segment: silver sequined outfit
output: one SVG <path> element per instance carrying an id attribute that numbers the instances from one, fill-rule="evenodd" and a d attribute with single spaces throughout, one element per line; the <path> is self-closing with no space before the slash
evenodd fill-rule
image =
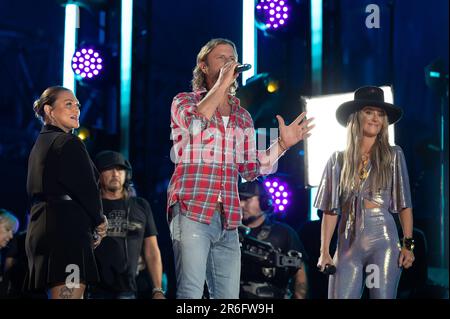
<path id="1" fill-rule="evenodd" d="M 361 298 L 364 283 L 369 288 L 370 298 L 392 299 L 396 297 L 397 288 L 401 273 L 401 269 L 398 265 L 400 246 L 397 228 L 392 213 L 398 213 L 403 209 L 412 207 L 408 174 L 405 160 L 402 148 L 393 145 L 392 180 L 389 187 L 374 193 L 370 190 L 371 176 L 371 165 L 369 161 L 369 176 L 360 186 L 360 188 L 340 197 L 339 186 L 342 161 L 342 152 L 335 152 L 328 161 L 324 171 L 315 201 L 314 206 L 323 211 L 330 211 L 340 215 L 338 230 L 338 244 L 336 253 L 333 259 L 336 267 L 336 273 L 330 276 L 328 294 L 329 299 L 350 299 Z M 378 207 L 369 209 L 364 207 L 364 199 L 376 203 Z M 342 210 L 344 197 L 347 209 Z"/>

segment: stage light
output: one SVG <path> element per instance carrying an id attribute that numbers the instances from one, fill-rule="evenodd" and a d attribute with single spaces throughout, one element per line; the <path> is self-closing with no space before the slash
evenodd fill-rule
<path id="1" fill-rule="evenodd" d="M 267 90 L 269 93 L 273 93 L 277 92 L 279 88 L 279 84 L 278 81 L 272 79 L 270 80 L 269 81 L 267 85 Z"/>
<path id="2" fill-rule="evenodd" d="M 86 140 L 88 137 L 89 139 L 90 133 L 88 129 L 84 127 L 80 127 L 78 130 L 77 136 L 82 140 L 84 140 L 82 141 Z"/>
<path id="3" fill-rule="evenodd" d="M 63 69 L 63 86 L 73 91 L 74 94 L 76 94 L 76 87 L 75 83 L 74 74 L 71 70 L 71 58 L 75 48 L 77 37 L 77 29 L 79 26 L 79 8 L 77 4 L 67 3 L 65 9 L 65 17 L 64 40 L 64 46 Z"/>
<path id="4" fill-rule="evenodd" d="M 264 184 L 266 188 L 272 196 L 273 204 L 274 208 L 274 212 L 284 212 L 289 203 L 288 185 L 280 180 L 276 179 L 268 178 Z"/>
<path id="5" fill-rule="evenodd" d="M 256 6 L 256 16 L 257 24 L 259 28 L 264 29 L 277 30 L 285 25 L 289 17 L 290 6 L 287 0 L 282 1 L 274 0 L 259 0 Z"/>
<path id="6" fill-rule="evenodd" d="M 249 70 L 242 73 L 242 84 L 245 85 L 248 79 L 257 74 L 257 30 L 255 27 L 255 1 L 244 0 L 242 3 L 243 7 L 242 8 L 242 61 L 245 63 L 250 63 L 253 67 Z"/>
<path id="7" fill-rule="evenodd" d="M 91 47 L 84 47 L 79 49 L 73 54 L 72 61 L 72 69 L 76 76 L 78 80 L 82 80 L 87 79 L 87 80 L 92 79 L 98 76 L 103 68 L 103 60 L 99 51 Z"/>
<path id="8" fill-rule="evenodd" d="M 449 78 L 448 73 L 446 70 L 445 64 L 443 60 L 439 58 L 435 60 L 431 63 L 425 67 L 425 81 L 428 87 L 434 90 L 437 94 L 442 95 L 447 91 Z"/>
<path id="9" fill-rule="evenodd" d="M 269 73 L 260 73 L 248 79 L 245 85 L 240 87 L 235 95 L 240 99 L 242 106 L 249 110 L 253 107 L 257 107 L 259 111 L 261 110 L 260 106 L 276 96 L 280 90 L 279 81 L 275 78 L 269 75 Z"/>

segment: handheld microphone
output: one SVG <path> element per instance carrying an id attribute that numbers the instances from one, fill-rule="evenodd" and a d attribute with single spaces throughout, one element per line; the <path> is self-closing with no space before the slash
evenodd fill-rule
<path id="1" fill-rule="evenodd" d="M 235 73 L 240 73 L 248 70 L 252 68 L 251 64 L 240 64 L 242 65 L 238 65 L 235 69 Z"/>
<path id="2" fill-rule="evenodd" d="M 328 275 L 333 275 L 336 271 L 336 267 L 334 265 L 326 264 L 324 270 L 323 269 L 323 274 Z"/>

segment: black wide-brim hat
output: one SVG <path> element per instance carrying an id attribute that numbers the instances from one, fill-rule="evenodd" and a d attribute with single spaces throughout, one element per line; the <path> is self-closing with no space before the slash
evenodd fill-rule
<path id="1" fill-rule="evenodd" d="M 376 107 L 383 109 L 386 113 L 388 120 L 389 124 L 393 124 L 400 120 L 403 113 L 402 109 L 392 104 L 388 103 L 384 101 L 384 93 L 382 89 L 378 87 L 372 86 L 364 86 L 356 90 L 354 94 L 354 100 L 346 102 L 342 104 L 337 108 L 336 112 L 336 116 L 337 120 L 341 125 L 346 126 L 350 115 L 355 112 L 360 110 L 367 106 L 371 106 Z"/>

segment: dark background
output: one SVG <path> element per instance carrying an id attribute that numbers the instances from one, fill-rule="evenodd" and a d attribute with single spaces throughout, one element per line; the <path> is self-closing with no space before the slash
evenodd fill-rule
<path id="1" fill-rule="evenodd" d="M 440 96 L 426 85 L 424 67 L 438 58 L 442 59 L 444 69 L 448 74 L 448 1 L 324 0 L 323 19 L 323 94 L 353 91 L 362 85 L 393 85 L 394 103 L 404 108 L 404 117 L 396 126 L 396 143 L 403 148 L 408 165 L 414 208 L 415 226 L 425 232 L 428 245 L 428 263 L 430 267 L 448 267 L 448 205 L 446 211 L 445 265 L 441 265 L 439 230 L 440 144 Z M 173 96 L 182 91 L 188 91 L 197 53 L 203 44 L 212 38 L 223 37 L 233 40 L 242 56 L 242 0 L 150 1 L 134 0 L 133 65 L 130 159 L 134 169 L 134 181 L 139 195 L 150 201 L 160 233 L 159 240 L 169 284 L 173 285 L 173 272 L 170 241 L 165 215 L 167 186 L 174 167 L 168 155 L 172 144 L 169 138 L 170 107 Z M 28 155 L 40 127 L 32 112 L 32 103 L 48 86 L 61 84 L 64 32 L 64 8 L 61 1 L 1 0 L 0 8 L 0 206 L 12 211 L 23 220 L 28 207 L 25 190 Z M 277 127 L 275 115 L 280 114 L 289 121 L 301 111 L 300 96 L 311 95 L 310 20 L 310 2 L 305 0 L 292 1 L 293 15 L 285 31 L 269 34 L 258 30 L 258 73 L 266 72 L 279 81 L 280 90 L 256 104 L 246 105 L 254 118 L 255 127 Z M 98 44 L 100 30 L 105 31 L 105 42 L 102 46 L 107 62 L 108 76 L 96 83 L 78 84 L 76 96 L 85 107 L 82 111 L 82 125 L 91 131 L 86 143 L 92 156 L 106 148 L 119 150 L 118 60 L 120 43 L 120 0 L 104 1 L 82 1 L 78 42 Z M 292 202 L 282 219 L 298 230 L 309 217 L 309 193 L 304 184 L 302 143 L 280 160 L 277 176 L 286 180 L 293 191 Z M 380 29 L 367 29 L 365 7 L 372 2 L 380 7 L 381 25 Z M 445 107 L 445 164 L 448 168 L 448 98 Z M 105 13 L 105 24 L 102 28 L 99 23 L 100 12 Z"/>

